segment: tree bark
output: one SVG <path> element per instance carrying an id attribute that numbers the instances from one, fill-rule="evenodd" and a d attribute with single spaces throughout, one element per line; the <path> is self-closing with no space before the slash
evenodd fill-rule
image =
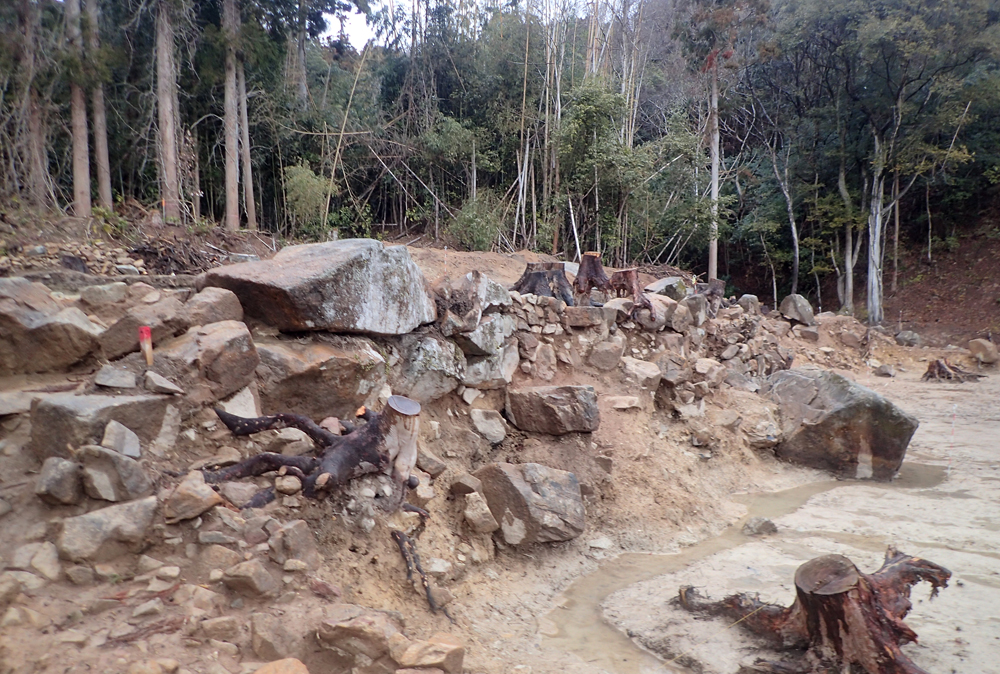
<path id="1" fill-rule="evenodd" d="M 111 184 L 106 115 L 103 82 L 96 82 L 91 92 L 93 145 L 94 153 L 94 166 L 97 174 L 98 202 L 101 207 L 109 210 L 113 209 L 113 198 Z M 88 58 L 92 60 L 97 59 L 100 44 L 98 0 L 86 0 Z"/>
<path id="2" fill-rule="evenodd" d="M 44 111 L 35 85 L 37 46 L 37 35 L 39 20 L 38 11 L 32 0 L 21 0 L 19 7 L 19 20 L 23 37 L 20 55 L 20 69 L 23 79 L 27 138 L 26 139 L 27 189 L 30 199 L 36 206 L 46 207 L 54 204 L 54 197 L 47 169 L 47 157 L 45 137 Z"/>
<path id="3" fill-rule="evenodd" d="M 711 172 L 711 216 L 708 269 L 708 280 L 716 279 L 718 272 L 718 214 L 719 188 L 720 154 L 720 140 L 718 98 L 718 57 L 715 57 L 712 69 L 709 120 Z"/>
<path id="4" fill-rule="evenodd" d="M 237 33 L 237 25 L 235 0 L 223 0 L 223 33 L 226 46 L 224 92 L 225 177 L 225 190 L 226 194 L 224 224 L 226 230 L 235 231 L 239 229 L 239 133 L 236 74 L 236 63 L 235 44 Z"/>
<path id="5" fill-rule="evenodd" d="M 247 229 L 251 231 L 257 231 L 258 227 L 257 220 L 252 168 L 250 160 L 250 142 L 248 122 L 248 103 L 247 98 L 244 65 L 242 60 L 237 60 L 237 71 L 238 96 L 240 111 L 241 151 L 245 209 L 247 217 Z"/>
<path id="6" fill-rule="evenodd" d="M 306 18 L 306 0 L 299 0 L 295 67 L 296 71 L 297 96 L 300 104 L 303 109 L 307 104 L 309 95 L 305 60 L 306 56 L 306 37 L 307 33 Z"/>
<path id="7" fill-rule="evenodd" d="M 608 293 L 611 289 L 610 280 L 603 267 L 599 253 L 591 251 L 586 253 L 582 256 L 578 272 L 573 282 L 576 304 L 583 306 L 590 306 L 590 292 L 593 288 Z"/>
<path id="8" fill-rule="evenodd" d="M 91 197 L 87 114 L 85 92 L 77 82 L 70 81 L 71 99 L 72 170 L 73 174 L 73 212 L 77 218 L 89 218 L 91 214 Z M 65 0 L 67 33 L 71 53 L 81 62 L 83 54 L 80 15 L 81 13 L 80 0 Z M 77 72 L 71 76 L 80 76 Z"/>
<path id="9" fill-rule="evenodd" d="M 816 558 L 800 566 L 795 574 L 796 600 L 790 607 L 761 603 L 756 595 L 736 594 L 716 602 L 707 601 L 692 587 L 681 588 L 678 599 L 681 606 L 693 612 L 721 616 L 738 621 L 741 627 L 768 640 L 777 649 L 807 649 L 799 665 L 756 662 L 753 672 L 863 672 L 867 674 L 927 674 L 901 652 L 901 646 L 916 640 L 917 634 L 902 622 L 912 606 L 909 598 L 911 587 L 924 580 L 932 585 L 932 597 L 949 582 L 951 572 L 937 564 L 901 553 L 889 546 L 882 567 L 871 575 L 861 573 L 849 559 L 841 555 L 828 555 Z"/>
<path id="10" fill-rule="evenodd" d="M 876 135 L 875 142 L 875 158 L 872 177 L 872 190 L 868 222 L 869 237 L 868 242 L 867 307 L 869 325 L 880 325 L 884 319 L 883 304 L 883 244 L 882 229 L 884 224 L 885 154 L 884 145 Z"/>
<path id="11" fill-rule="evenodd" d="M 548 262 L 532 263 L 528 262 L 524 273 L 512 287 L 513 290 L 521 294 L 532 294 L 540 296 L 553 297 L 560 299 L 570 306 L 574 305 L 573 296 L 573 289 L 565 275 L 564 263 L 558 262 Z"/>
<path id="12" fill-rule="evenodd" d="M 161 199 L 164 219 L 168 222 L 178 222 L 180 218 L 180 196 L 178 172 L 178 142 L 177 129 L 178 109 L 173 24 L 168 0 L 159 0 L 157 6 L 156 49 L 158 128 L 158 145 L 160 164 Z"/>

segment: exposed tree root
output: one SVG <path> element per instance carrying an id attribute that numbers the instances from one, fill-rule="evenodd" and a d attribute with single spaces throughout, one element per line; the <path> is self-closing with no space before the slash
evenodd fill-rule
<path id="1" fill-rule="evenodd" d="M 564 263 L 547 262 L 529 263 L 519 280 L 512 286 L 512 290 L 522 294 L 533 294 L 537 296 L 546 296 L 560 299 L 570 306 L 574 305 L 573 294 L 573 289 L 565 275 Z"/>
<path id="2" fill-rule="evenodd" d="M 640 309 L 645 308 L 649 310 L 651 318 L 655 321 L 655 311 L 650 301 L 643 291 L 638 276 L 638 272 L 636 268 L 615 271 L 610 278 L 609 285 L 612 291 L 619 297 L 630 295 L 634 303 L 630 316 L 634 317 Z"/>
<path id="3" fill-rule="evenodd" d="M 922 381 L 935 380 L 946 380 L 962 382 L 971 381 L 976 381 L 984 376 L 979 374 L 968 372 L 950 363 L 945 359 L 937 359 L 930 362 L 926 371 L 922 378 Z"/>
<path id="4" fill-rule="evenodd" d="M 909 597 L 913 585 L 925 580 L 932 585 L 932 597 L 949 582 L 951 572 L 937 564 L 901 553 L 889 546 L 882 568 L 870 575 L 860 572 L 849 559 L 840 555 L 828 555 L 811 560 L 800 566 L 795 575 L 797 598 L 791 607 L 762 603 L 758 597 L 743 593 L 729 596 L 719 601 L 709 601 L 691 587 L 681 587 L 678 599 L 679 605 L 692 612 L 735 620 L 743 628 L 768 640 L 777 650 L 805 649 L 800 659 L 778 663 L 759 662 L 740 671 L 785 674 L 860 672 L 867 674 L 927 674 L 900 651 L 903 644 L 917 641 L 917 634 L 902 622 L 912 606 Z"/>

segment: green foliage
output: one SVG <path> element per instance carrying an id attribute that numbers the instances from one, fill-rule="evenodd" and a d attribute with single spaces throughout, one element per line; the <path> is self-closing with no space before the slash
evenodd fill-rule
<path id="1" fill-rule="evenodd" d="M 136 236 L 138 232 L 135 226 L 125 218 L 117 214 L 113 210 L 97 206 L 92 206 L 92 216 L 101 232 L 106 235 L 119 240 L 130 240 Z"/>
<path id="2" fill-rule="evenodd" d="M 448 232 L 458 240 L 468 250 L 489 251 L 495 243 L 500 228 L 503 208 L 496 196 L 490 189 L 478 190 L 476 199 L 468 199 L 448 226 Z"/>
<path id="3" fill-rule="evenodd" d="M 317 240 L 323 240 L 327 232 L 323 217 L 327 202 L 328 181 L 322 177 L 315 174 L 306 163 L 286 167 L 284 173 L 287 204 L 297 223 L 299 233 L 306 238 Z"/>

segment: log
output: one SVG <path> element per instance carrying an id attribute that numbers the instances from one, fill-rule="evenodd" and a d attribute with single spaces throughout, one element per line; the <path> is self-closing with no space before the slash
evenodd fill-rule
<path id="1" fill-rule="evenodd" d="M 643 291 L 639 281 L 637 268 L 618 270 L 612 274 L 609 283 L 611 289 L 617 297 L 631 296 L 633 300 L 633 308 L 629 316 L 634 317 L 640 309 L 645 308 L 649 310 L 651 318 L 655 321 L 655 311 L 650 301 Z"/>
<path id="2" fill-rule="evenodd" d="M 413 488 L 417 486 L 415 477 L 410 474 L 416 462 L 420 404 L 404 396 L 391 396 L 382 412 L 376 414 L 364 408 L 359 409 L 358 416 L 367 420 L 367 424 L 358 427 L 345 423 L 348 433 L 339 437 L 305 417 L 293 414 L 280 414 L 254 418 L 243 418 L 215 409 L 221 421 L 236 435 L 246 435 L 266 430 L 293 427 L 307 433 L 317 444 L 320 457 L 291 456 L 269 453 L 260 454 L 218 471 L 203 471 L 207 483 L 217 483 L 232 479 L 260 475 L 277 469 L 299 476 L 303 482 L 303 496 L 317 499 L 334 488 L 363 475 L 387 471 L 397 485 L 392 502 L 393 509 L 398 508 L 405 492 L 403 487 Z M 253 498 L 254 508 L 273 499 L 273 491 L 269 496 L 266 490 Z"/>
<path id="3" fill-rule="evenodd" d="M 573 289 L 565 275 L 565 264 L 560 262 L 528 262 L 523 274 L 511 289 L 521 294 L 531 294 L 561 299 L 569 306 L 573 306 Z"/>
<path id="4" fill-rule="evenodd" d="M 596 289 L 606 293 L 611 293 L 610 280 L 603 267 L 599 252 L 587 252 L 582 256 L 578 272 L 573 284 L 573 288 L 578 305 L 590 306 L 590 290 Z"/>
<path id="5" fill-rule="evenodd" d="M 680 588 L 678 602 L 683 608 L 698 614 L 724 617 L 738 622 L 741 627 L 767 640 L 777 650 L 806 649 L 799 658 L 779 663 L 758 662 L 743 671 L 779 673 L 802 672 L 862 672 L 866 674 L 928 674 L 901 652 L 901 646 L 917 640 L 917 634 L 902 621 L 912 607 L 909 596 L 913 585 L 925 580 L 932 585 L 931 598 L 947 585 L 952 573 L 943 567 L 923 559 L 904 554 L 889 546 L 882 568 L 871 575 L 863 573 L 847 558 L 841 555 L 826 555 L 809 561 L 799 567 L 795 574 L 796 600 L 790 607 L 764 603 L 756 597 L 743 593 L 729 596 L 719 601 L 709 601 L 690 586 Z"/>

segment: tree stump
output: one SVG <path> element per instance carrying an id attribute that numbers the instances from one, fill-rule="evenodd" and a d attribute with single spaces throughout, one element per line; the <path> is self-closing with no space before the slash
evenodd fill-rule
<path id="1" fill-rule="evenodd" d="M 930 362 L 926 371 L 922 377 L 922 381 L 935 380 L 940 381 L 945 380 L 961 382 L 972 381 L 977 381 L 985 375 L 968 372 L 950 363 L 945 359 L 937 359 Z"/>
<path id="2" fill-rule="evenodd" d="M 369 423 L 358 427 L 342 421 L 348 433 L 339 437 L 303 416 L 285 413 L 255 418 L 242 418 L 218 409 L 214 411 L 234 435 L 248 435 L 266 430 L 296 427 L 312 437 L 322 455 L 315 457 L 262 453 L 218 471 L 204 471 L 206 483 L 215 483 L 257 475 L 276 470 L 299 477 L 303 483 L 302 494 L 307 497 L 319 498 L 333 488 L 365 474 L 388 471 L 397 486 L 391 501 L 398 508 L 407 489 L 417 486 L 410 474 L 416 462 L 421 405 L 412 399 L 396 395 L 389 398 L 385 408 L 378 415 L 362 407 L 358 414 Z M 255 495 L 245 507 L 260 507 L 274 499 L 273 489 L 267 489 Z"/>
<path id="3" fill-rule="evenodd" d="M 633 268 L 616 271 L 612 275 L 608 284 L 617 297 L 631 295 L 634 304 L 630 315 L 634 317 L 640 309 L 645 308 L 649 310 L 651 318 L 655 321 L 655 311 L 650 301 L 643 291 L 638 278 L 638 269 Z"/>
<path id="4" fill-rule="evenodd" d="M 569 306 L 573 306 L 573 290 L 566 277 L 564 263 L 558 262 L 540 262 L 536 263 L 528 262 L 523 274 L 511 289 L 521 294 L 531 294 L 561 299 Z"/>
<path id="5" fill-rule="evenodd" d="M 736 594 L 716 602 L 709 601 L 691 587 L 680 588 L 678 602 L 688 611 L 735 620 L 745 629 L 768 640 L 777 650 L 805 649 L 804 654 L 792 661 L 778 663 L 758 662 L 744 671 L 778 673 L 819 673 L 862 672 L 866 674 L 928 674 L 901 652 L 901 645 L 917 641 L 917 634 L 902 622 L 912 606 L 909 597 L 911 587 L 921 581 L 932 583 L 932 598 L 941 587 L 946 587 L 952 573 L 937 564 L 901 553 L 889 546 L 882 567 L 872 575 L 865 574 L 843 555 L 828 555 L 811 560 L 800 566 L 795 574 L 796 600 L 789 608 L 763 603 L 755 596 Z"/>
<path id="6" fill-rule="evenodd" d="M 581 259 L 579 270 L 574 281 L 573 286 L 577 304 L 590 307 L 590 290 L 596 289 L 609 294 L 611 290 L 610 280 L 603 267 L 599 252 L 586 252 Z"/>

